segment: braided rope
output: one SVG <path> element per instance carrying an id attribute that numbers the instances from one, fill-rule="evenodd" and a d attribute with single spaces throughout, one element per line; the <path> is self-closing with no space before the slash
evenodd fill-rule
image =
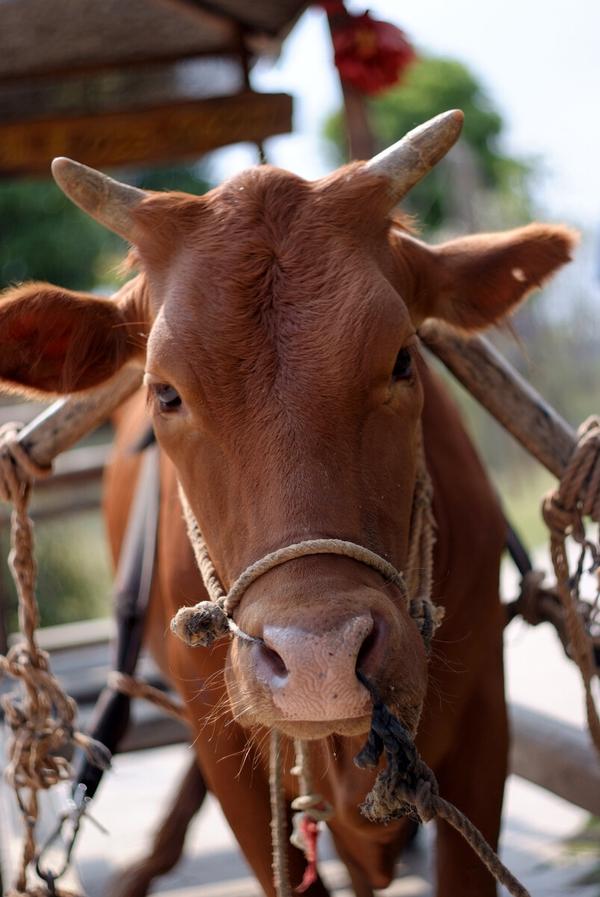
<path id="1" fill-rule="evenodd" d="M 506 887 L 513 897 L 529 897 L 529 893 L 504 865 L 478 829 L 459 809 L 439 795 L 438 783 L 432 770 L 423 762 L 407 730 L 380 699 L 374 686 L 367 678 L 361 675 L 361 680 L 371 693 L 373 701 L 372 721 L 367 741 L 353 762 L 361 768 L 378 768 L 381 755 L 385 752 L 387 764 L 378 774 L 375 783 L 360 809 L 364 816 L 371 821 L 384 824 L 407 815 L 416 815 L 420 821 L 426 822 L 438 817 L 452 825 L 466 840 L 497 881 Z"/>
<path id="2" fill-rule="evenodd" d="M 318 792 L 314 789 L 309 743 L 296 738 L 295 743 L 295 763 L 290 772 L 299 778 L 299 796 L 292 801 L 291 808 L 294 812 L 292 819 L 292 832 L 290 843 L 305 854 L 306 866 L 302 882 L 295 889 L 296 893 L 303 893 L 318 879 L 317 864 L 317 848 L 320 825 L 330 819 L 334 812 L 331 804 Z"/>
<path id="3" fill-rule="evenodd" d="M 600 755 L 600 720 L 591 685 L 597 672 L 593 648 L 593 639 L 585 624 L 579 609 L 580 597 L 579 588 L 586 557 L 590 556 L 592 569 L 600 577 L 600 542 L 594 543 L 586 537 L 584 518 L 588 517 L 594 522 L 600 525 L 600 418 L 594 416 L 585 421 L 578 430 L 577 445 L 557 488 L 545 497 L 542 507 L 543 517 L 550 531 L 550 552 L 557 582 L 556 590 L 564 612 L 565 627 L 571 653 L 580 671 L 583 683 L 588 726 L 596 749 Z M 575 573 L 571 573 L 567 551 L 567 537 L 573 538 L 581 547 L 579 559 Z M 600 588 L 599 581 L 596 605 Z"/>
<path id="4" fill-rule="evenodd" d="M 270 742 L 270 774 L 269 778 L 271 811 L 272 865 L 274 885 L 278 897 L 292 897 L 289 878 L 288 857 L 286 845 L 288 832 L 287 827 L 287 816 L 283 783 L 281 756 L 281 737 L 276 730 L 272 730 Z"/>
<path id="5" fill-rule="evenodd" d="M 343 556 L 367 565 L 378 572 L 390 583 L 398 588 L 422 634 L 427 650 L 435 631 L 443 619 L 443 608 L 435 607 L 431 600 L 433 556 L 433 548 L 435 541 L 435 523 L 432 511 L 432 487 L 421 448 L 414 493 L 407 565 L 408 586 L 404 574 L 396 569 L 387 559 L 362 545 L 342 539 L 310 539 L 279 548 L 249 565 L 226 591 L 217 572 L 196 519 L 182 490 L 180 497 L 188 534 L 209 600 L 180 608 L 171 621 L 171 631 L 189 646 L 207 646 L 228 633 L 249 641 L 261 641 L 239 629 L 232 616 L 250 585 L 271 570 L 290 561 L 304 557 L 325 554 Z"/>
<path id="6" fill-rule="evenodd" d="M 17 591 L 20 629 L 24 639 L 13 646 L 5 656 L 0 656 L 0 673 L 20 681 L 21 689 L 3 696 L 2 701 L 6 722 L 11 732 L 8 748 L 8 761 L 5 778 L 14 790 L 23 821 L 24 841 L 20 866 L 11 896 L 47 894 L 47 889 L 36 887 L 32 890 L 28 887 L 28 869 L 38 859 L 35 832 L 39 812 L 38 793 L 72 777 L 71 766 L 61 754 L 69 744 L 81 747 L 94 764 L 105 767 L 111 762 L 104 747 L 76 729 L 76 704 L 64 691 L 50 670 L 48 654 L 39 647 L 36 637 L 39 615 L 35 591 L 36 576 L 33 525 L 27 514 L 32 479 L 50 475 L 51 468 L 37 466 L 18 443 L 19 424 L 6 424 L 0 430 L 0 500 L 12 502 L 10 567 Z"/>
<path id="7" fill-rule="evenodd" d="M 174 718 L 187 723 L 188 718 L 183 704 L 161 690 L 132 676 L 113 670 L 108 674 L 107 683 L 114 690 L 133 698 L 145 700 L 155 705 Z"/>

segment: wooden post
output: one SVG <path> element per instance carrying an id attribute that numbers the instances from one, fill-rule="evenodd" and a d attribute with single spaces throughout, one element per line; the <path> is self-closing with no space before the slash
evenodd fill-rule
<path id="1" fill-rule="evenodd" d="M 512 704 L 509 709 L 511 728 L 513 733 L 510 762 L 511 772 L 586 810 L 594 815 L 600 815 L 600 767 L 596 753 L 590 744 L 588 734 L 565 722 L 519 705 Z"/>
<path id="2" fill-rule="evenodd" d="M 350 159 L 367 160 L 376 154 L 376 142 L 369 123 L 367 109 L 364 94 L 350 85 L 346 84 L 340 79 L 343 96 L 347 139 Z M 328 22 L 332 37 L 340 14 L 336 13 L 328 13 Z"/>
<path id="3" fill-rule="evenodd" d="M 138 368 L 126 367 L 107 383 L 93 390 L 57 401 L 20 431 L 18 440 L 34 462 L 42 466 L 49 466 L 58 454 L 73 446 L 77 441 L 101 424 L 113 411 L 141 385 L 142 371 Z"/>
<path id="4" fill-rule="evenodd" d="M 436 321 L 429 320 L 418 329 L 421 340 L 444 364 L 459 381 L 518 442 L 557 478 L 561 477 L 576 445 L 577 436 L 574 430 L 502 356 L 486 337 L 480 336 L 466 337 Z"/>

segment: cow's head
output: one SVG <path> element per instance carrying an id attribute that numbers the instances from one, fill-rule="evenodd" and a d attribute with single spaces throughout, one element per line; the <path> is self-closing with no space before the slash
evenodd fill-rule
<path id="1" fill-rule="evenodd" d="M 268 166 L 251 169 L 201 197 L 169 193 L 147 193 L 118 184 L 69 160 L 57 160 L 54 173 L 65 192 L 91 215 L 132 242 L 139 274 L 111 299 L 95 298 L 37 282 L 6 291 L 0 305 L 0 381 L 21 391 L 63 393 L 90 388 L 110 378 L 129 360 L 145 364 L 149 406 L 159 443 L 171 459 L 224 585 L 230 584 L 248 564 L 279 547 L 310 538 L 335 537 L 359 543 L 390 560 L 400 571 L 405 567 L 419 442 L 422 400 L 416 330 L 425 317 L 436 317 L 469 331 L 495 322 L 568 259 L 573 236 L 563 228 L 533 225 L 506 233 L 467 237 L 429 248 L 392 217 L 397 201 L 450 147 L 460 131 L 461 113 L 449 113 L 429 123 L 368 164 L 354 163 L 315 183 Z M 362 669 L 409 728 L 416 726 L 426 689 L 426 656 L 419 633 L 397 588 L 368 566 L 340 556 L 315 556 L 288 562 L 252 584 L 236 612 L 236 623 L 259 642 L 232 641 L 226 676 L 233 710 L 243 722 L 277 726 L 285 732 L 303 737 L 364 732 L 369 726 L 369 695 L 355 674 Z"/>

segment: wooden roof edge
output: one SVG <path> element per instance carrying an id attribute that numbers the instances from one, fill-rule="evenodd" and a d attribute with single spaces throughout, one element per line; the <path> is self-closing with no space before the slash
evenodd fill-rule
<path id="1" fill-rule="evenodd" d="M 217 18 L 235 23 L 245 35 L 254 35 L 263 36 L 280 42 L 284 40 L 307 8 L 311 4 L 305 0 L 301 0 L 295 13 L 284 25 L 277 28 L 269 28 L 257 23 L 249 18 L 223 11 L 215 0 L 159 0 L 159 2 L 178 8 L 182 12 L 188 12 L 193 16 L 195 12 L 211 15 Z"/>
<path id="2" fill-rule="evenodd" d="M 213 49 L 208 50 L 196 49 L 184 52 L 171 52 L 159 54 L 133 56 L 115 61 L 99 61 L 59 67 L 48 67 L 24 72 L 0 74 L 0 85 L 9 83 L 35 81 L 45 78 L 62 78 L 77 77 L 108 72 L 117 72 L 121 70 L 161 64 L 167 65 L 194 59 L 213 58 L 228 58 L 239 60 L 239 49 L 237 44 L 217 50 Z"/>

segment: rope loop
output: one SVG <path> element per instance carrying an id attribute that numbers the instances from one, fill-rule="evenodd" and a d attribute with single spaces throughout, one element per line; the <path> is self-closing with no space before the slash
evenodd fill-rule
<path id="1" fill-rule="evenodd" d="M 174 634 L 191 647 L 209 647 L 218 639 L 229 633 L 239 638 L 255 642 L 261 640 L 242 631 L 233 620 L 233 615 L 248 588 L 259 578 L 278 566 L 303 557 L 324 554 L 344 556 L 369 566 L 379 572 L 385 580 L 398 588 L 420 632 L 428 653 L 433 636 L 443 619 L 443 608 L 434 606 L 431 599 L 432 585 L 433 549 L 435 542 L 435 522 L 432 510 L 433 490 L 421 445 L 413 495 L 406 577 L 385 558 L 360 544 L 336 538 L 306 540 L 279 548 L 251 564 L 240 574 L 227 591 L 224 587 L 212 560 L 198 523 L 181 488 L 179 492 L 188 534 L 209 600 L 179 609 L 171 622 L 171 629 Z"/>
<path id="2" fill-rule="evenodd" d="M 378 768 L 380 756 L 385 752 L 386 767 L 378 773 L 374 785 L 360 808 L 366 818 L 380 824 L 406 816 L 412 816 L 423 822 L 427 822 L 437 817 L 444 819 L 462 835 L 498 882 L 506 887 L 512 897 L 529 897 L 528 892 L 504 865 L 479 831 L 454 805 L 440 797 L 437 780 L 432 770 L 423 762 L 409 733 L 380 699 L 374 686 L 365 676 L 362 680 L 374 699 L 370 732 L 366 743 L 355 759 L 355 764 L 362 768 Z"/>
<path id="3" fill-rule="evenodd" d="M 48 477 L 52 472 L 52 465 L 38 465 L 19 442 L 18 437 L 23 425 L 17 422 L 8 422 L 0 426 L 0 500 L 22 506 L 26 503 L 31 485 L 34 480 Z"/>
<path id="4" fill-rule="evenodd" d="M 60 894 L 54 879 L 43 888 L 29 886 L 29 868 L 35 863 L 37 852 L 35 833 L 39 811 L 38 793 L 72 777 L 72 768 L 63 755 L 67 746 L 72 745 L 82 748 L 93 763 L 105 767 L 110 764 L 110 756 L 104 747 L 76 729 L 76 704 L 63 690 L 51 671 L 48 654 L 40 648 L 35 634 L 40 621 L 36 595 L 36 571 L 33 524 L 28 515 L 28 505 L 32 483 L 35 479 L 48 476 L 52 468 L 35 464 L 18 440 L 20 425 L 9 423 L 0 428 L 0 500 L 12 502 L 10 568 L 17 591 L 20 629 L 23 639 L 8 650 L 7 656 L 0 656 L 0 673 L 16 680 L 20 687 L 1 698 L 6 723 L 11 733 L 7 749 L 8 761 L 5 776 L 15 793 L 23 821 L 24 837 L 21 861 L 12 895 Z"/>
<path id="5" fill-rule="evenodd" d="M 592 628 L 596 622 L 600 590 L 600 541 L 587 538 L 584 519 L 589 518 L 596 524 L 600 523 L 600 417 L 592 416 L 579 427 L 577 443 L 557 488 L 543 498 L 542 513 L 550 532 L 550 552 L 556 579 L 556 593 L 564 614 L 564 626 L 568 651 L 579 668 L 584 686 L 586 711 L 589 730 L 596 749 L 600 755 L 600 718 L 592 690 L 592 684 L 597 671 L 594 650 Z M 590 561 L 588 571 L 594 573 L 598 579 L 596 599 L 592 606 L 581 600 L 580 584 L 588 556 Z M 568 537 L 580 545 L 579 558 L 575 570 L 571 572 L 567 547 Z"/>

